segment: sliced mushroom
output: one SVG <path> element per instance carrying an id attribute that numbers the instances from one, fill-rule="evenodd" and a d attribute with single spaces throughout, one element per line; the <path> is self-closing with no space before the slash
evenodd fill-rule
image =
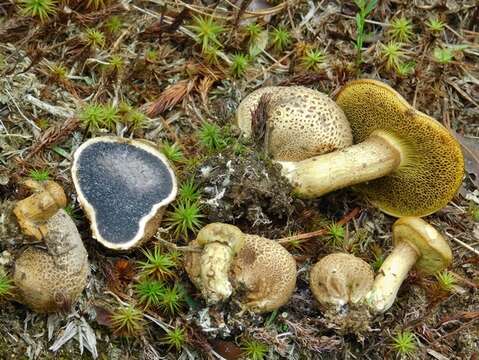
<path id="1" fill-rule="evenodd" d="M 393 227 L 393 239 L 395 246 L 391 254 L 387 257 L 379 270 L 370 293 L 366 297 L 367 301 L 375 312 L 384 312 L 390 308 L 394 302 L 398 291 L 401 285 L 407 276 L 409 271 L 414 267 L 423 274 L 433 274 L 446 268 L 452 261 L 452 252 L 447 242 L 435 228 L 420 218 L 412 217 L 405 217 L 396 221 Z"/>
<path id="2" fill-rule="evenodd" d="M 29 225 L 21 228 L 25 235 L 37 237 L 41 236 L 46 249 L 29 246 L 15 261 L 13 277 L 16 291 L 16 300 L 26 305 L 36 312 L 54 312 L 68 309 L 78 298 L 85 287 L 89 271 L 88 255 L 75 224 L 65 211 L 57 208 L 59 203 L 65 203 L 66 197 L 61 186 L 53 182 L 44 182 L 36 183 L 32 181 L 28 185 L 35 190 L 34 194 L 18 203 L 14 211 L 19 223 Z M 52 198 L 62 200 L 53 202 Z"/>
<path id="3" fill-rule="evenodd" d="M 32 195 L 18 202 L 15 206 L 13 212 L 22 231 L 26 235 L 35 237 L 37 240 L 41 240 L 47 231 L 45 222 L 60 209 L 66 206 L 66 197 L 64 192 L 60 185 L 53 181 L 43 181 L 39 182 L 31 180 L 28 180 L 23 184 L 32 191 Z"/>
<path id="4" fill-rule="evenodd" d="M 394 216 L 425 216 L 438 210 L 449 202 L 461 184 L 464 170 L 464 161 L 459 144 L 446 128 L 430 117 L 414 109 L 395 91 L 386 84 L 373 80 L 362 79 L 347 83 L 337 97 L 337 103 L 342 109 L 351 125 L 356 145 L 331 153 L 313 157 L 299 162 L 281 162 L 285 175 L 295 187 L 296 193 L 306 197 L 316 197 L 341 188 L 353 185 L 367 196 L 369 200 L 383 211 Z"/>
<path id="5" fill-rule="evenodd" d="M 185 267 L 192 282 L 201 290 L 204 297 L 208 303 L 215 303 L 226 300 L 234 292 L 245 292 L 242 302 L 245 307 L 255 312 L 266 312 L 274 310 L 287 303 L 294 290 L 296 279 L 296 265 L 292 255 L 276 242 L 259 236 L 244 234 L 235 226 L 219 223 L 206 225 L 198 234 L 197 238 L 190 245 L 201 247 L 201 253 L 189 253 L 186 258 Z"/>
<path id="6" fill-rule="evenodd" d="M 119 250 L 128 250 L 138 246 L 153 236 L 159 226 L 165 207 L 176 198 L 177 186 L 175 174 L 164 155 L 152 145 L 146 142 L 113 137 L 97 137 L 89 140 L 80 146 L 74 154 L 72 169 L 72 175 L 79 201 L 91 223 L 91 227 L 94 238 L 107 248 Z"/>
<path id="7" fill-rule="evenodd" d="M 284 87 L 280 86 L 274 86 L 259 89 L 248 95 L 239 105 L 236 114 L 236 121 L 245 136 L 250 137 L 254 126 L 252 113 L 256 110 L 261 101 L 265 102 L 267 117 L 266 132 L 267 150 L 275 160 L 292 161 L 299 161 L 318 155 L 344 148 L 352 144 L 352 133 L 348 122 L 342 110 L 326 94 L 301 86 Z"/>

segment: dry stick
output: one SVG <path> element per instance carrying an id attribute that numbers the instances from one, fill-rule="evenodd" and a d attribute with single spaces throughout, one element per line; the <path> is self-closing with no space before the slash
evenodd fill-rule
<path id="1" fill-rule="evenodd" d="M 328 233 L 328 228 L 323 228 L 313 232 L 302 234 L 297 235 L 284 238 L 281 238 L 277 240 L 279 244 L 286 244 L 292 241 L 297 240 L 301 243 L 308 241 L 312 238 L 318 236 L 324 235 Z M 356 207 L 342 218 L 342 219 L 337 222 L 337 224 L 342 225 L 346 224 L 358 215 L 360 211 L 359 207 Z"/>
<path id="2" fill-rule="evenodd" d="M 203 248 L 199 247 L 187 246 L 179 246 L 169 241 L 163 239 L 158 236 L 155 236 L 155 239 L 159 241 L 160 243 L 165 245 L 165 246 L 170 248 L 174 250 L 188 252 L 192 252 L 201 253 Z"/>
<path id="3" fill-rule="evenodd" d="M 302 243 L 310 240 L 311 238 L 327 234 L 328 230 L 327 228 L 323 228 L 313 232 L 301 234 L 284 238 L 277 239 L 277 242 L 282 245 L 287 244 L 293 240 L 300 240 L 299 243 Z M 159 236 L 155 236 L 155 239 L 166 246 L 175 250 L 187 252 L 192 252 L 201 253 L 202 249 L 201 247 L 183 246 L 179 246 L 173 243 L 163 239 Z M 360 212 L 360 208 L 356 207 L 347 214 L 340 220 L 336 223 L 339 225 L 343 225 L 347 223 L 357 216 Z"/>
<path id="4" fill-rule="evenodd" d="M 451 234 L 450 234 L 446 231 L 445 230 L 445 234 L 449 236 L 449 238 L 450 238 L 463 247 L 474 253 L 475 255 L 479 256 L 479 250 L 476 249 L 462 241 L 458 239 Z"/>

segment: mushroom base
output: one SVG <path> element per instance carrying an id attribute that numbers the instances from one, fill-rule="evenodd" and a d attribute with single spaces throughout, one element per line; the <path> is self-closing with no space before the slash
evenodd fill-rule
<path id="1" fill-rule="evenodd" d="M 324 315 L 327 327 L 335 329 L 335 331 L 342 335 L 354 333 L 355 334 L 361 334 L 368 331 L 372 316 L 368 307 L 364 304 L 346 304 L 339 309 L 333 306 L 328 307 L 322 311 Z"/>

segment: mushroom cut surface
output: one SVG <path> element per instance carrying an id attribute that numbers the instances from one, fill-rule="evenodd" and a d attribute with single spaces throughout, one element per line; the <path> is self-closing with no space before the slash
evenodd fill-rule
<path id="1" fill-rule="evenodd" d="M 446 128 L 434 119 L 423 113 L 414 109 L 403 97 L 386 84 L 373 80 L 362 79 L 350 82 L 341 90 L 336 99 L 337 103 L 343 110 L 351 126 L 355 143 L 361 143 L 376 133 L 385 134 L 401 153 L 400 165 L 392 173 L 374 180 L 356 185 L 356 187 L 366 195 L 370 201 L 385 212 L 394 216 L 423 216 L 433 213 L 447 204 L 457 191 L 462 181 L 464 170 L 464 161 L 459 144 Z"/>
<path id="2" fill-rule="evenodd" d="M 80 201 L 92 223 L 93 236 L 105 246 L 115 249 L 126 249 L 136 246 L 143 240 L 152 235 L 161 219 L 162 208 L 172 201 L 175 197 L 177 188 L 175 176 L 165 157 L 154 147 L 144 142 L 110 137 L 92 139 L 81 146 L 75 154 L 72 172 L 75 185 Z"/>

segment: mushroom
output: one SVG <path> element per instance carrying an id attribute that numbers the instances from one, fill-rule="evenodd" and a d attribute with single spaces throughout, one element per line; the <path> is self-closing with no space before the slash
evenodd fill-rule
<path id="1" fill-rule="evenodd" d="M 160 224 L 165 207 L 176 198 L 177 184 L 175 174 L 165 156 L 151 144 L 145 141 L 130 140 L 117 137 L 99 137 L 88 140 L 79 147 L 74 154 L 72 169 L 72 176 L 79 201 L 91 223 L 91 229 L 94 238 L 107 248 L 118 250 L 129 250 L 139 245 L 153 236 Z"/>
<path id="2" fill-rule="evenodd" d="M 343 253 L 334 253 L 324 257 L 313 266 L 310 275 L 310 286 L 315 297 L 324 306 L 332 306 L 338 310 L 348 304 L 359 303 L 371 289 L 373 282 L 373 273 L 369 265 L 361 259 L 349 254 Z"/>
<path id="3" fill-rule="evenodd" d="M 67 309 L 76 301 L 86 285 L 89 270 L 88 255 L 74 222 L 64 210 L 60 209 L 45 223 L 47 231 L 43 238 L 47 249 L 42 249 L 31 247 L 27 248 L 16 260 L 13 276 L 13 280 L 18 293 L 18 301 L 26 305 L 36 312 L 46 313 L 59 311 Z"/>
<path id="4" fill-rule="evenodd" d="M 360 332 L 366 329 L 369 324 L 370 314 L 369 310 L 364 303 L 364 298 L 372 288 L 374 275 L 369 265 L 361 259 L 349 254 L 343 253 L 334 253 L 324 257 L 313 266 L 310 273 L 310 286 L 314 296 L 318 301 L 329 323 L 342 332 Z"/>
<path id="5" fill-rule="evenodd" d="M 356 144 L 341 150 L 296 162 L 280 162 L 283 167 L 283 173 L 293 185 L 296 193 L 306 197 L 316 197 L 341 188 L 358 184 L 357 189 L 364 193 L 372 203 L 386 213 L 397 217 L 406 216 L 423 216 L 433 213 L 447 204 L 454 195 L 462 182 L 464 161 L 459 144 L 446 128 L 430 117 L 414 109 L 395 91 L 384 83 L 373 80 L 362 79 L 353 81 L 345 85 L 338 95 L 336 100 L 350 122 Z"/>
<path id="6" fill-rule="evenodd" d="M 25 235 L 32 236 L 39 240 L 41 240 L 46 232 L 46 227 L 45 223 L 47 219 L 54 215 L 58 210 L 66 206 L 66 197 L 64 192 L 60 185 L 53 181 L 42 181 L 40 182 L 28 179 L 23 184 L 32 191 L 32 195 L 18 202 L 13 210 L 17 220 L 18 224 Z"/>
<path id="7" fill-rule="evenodd" d="M 28 186 L 36 191 L 30 197 L 18 202 L 13 211 L 20 225 L 27 224 L 29 225 L 21 228 L 25 235 L 43 239 L 46 249 L 31 246 L 15 259 L 13 278 L 16 290 L 16 300 L 26 305 L 36 312 L 54 312 L 66 309 L 76 301 L 86 285 L 87 278 L 89 273 L 88 255 L 75 224 L 66 212 L 62 209 L 58 209 L 58 204 L 66 202 L 66 197 L 61 186 L 52 181 L 44 182 L 29 181 Z M 62 201 L 52 201 L 53 197 Z"/>
<path id="8" fill-rule="evenodd" d="M 244 292 L 246 302 L 242 305 L 246 308 L 255 312 L 265 312 L 272 311 L 284 305 L 288 301 L 294 290 L 296 281 L 296 262 L 289 252 L 276 242 L 259 236 L 244 234 L 236 226 L 220 223 L 213 223 L 207 225 L 200 230 L 196 240 L 191 241 L 191 245 L 200 248 L 202 252 L 192 252 L 187 255 L 185 261 L 185 267 L 190 278 L 196 287 L 200 289 L 207 303 L 214 304 L 229 298 L 233 292 Z"/>
<path id="9" fill-rule="evenodd" d="M 236 120 L 239 127 L 246 137 L 251 137 L 253 129 L 253 113 L 258 107 L 261 101 L 265 102 L 267 116 L 266 133 L 267 150 L 275 160 L 292 161 L 300 161 L 314 156 L 343 148 L 352 145 L 352 133 L 348 122 L 342 110 L 326 95 L 318 91 L 301 86 L 286 87 L 282 86 L 272 86 L 258 89 L 247 96 L 239 105 L 236 114 Z"/>
<path id="10" fill-rule="evenodd" d="M 393 226 L 393 239 L 395 246 L 392 252 L 385 260 L 379 270 L 379 272 L 375 279 L 371 291 L 365 298 L 374 312 L 384 312 L 390 308 L 394 302 L 398 291 L 401 285 L 407 276 L 410 269 L 415 266 L 418 271 L 424 274 L 433 274 L 447 267 L 452 261 L 452 252 L 447 242 L 435 228 L 420 218 L 414 217 L 403 217 L 396 221 Z"/>

